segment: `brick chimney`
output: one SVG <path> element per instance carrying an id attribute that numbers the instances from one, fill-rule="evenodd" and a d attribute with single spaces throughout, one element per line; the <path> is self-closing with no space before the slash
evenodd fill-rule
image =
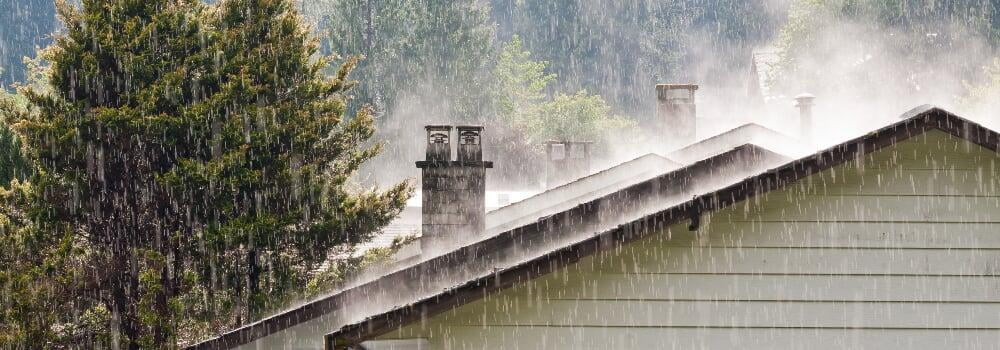
<path id="1" fill-rule="evenodd" d="M 810 144 L 814 142 L 812 108 L 814 104 L 815 96 L 808 93 L 804 93 L 795 97 L 796 105 L 799 109 L 800 113 L 800 138 L 804 141 Z"/>
<path id="2" fill-rule="evenodd" d="M 564 184 L 590 174 L 591 154 L 592 141 L 548 141 L 543 144 L 545 148 L 546 158 L 546 173 L 545 188 L 550 189 Z"/>
<path id="3" fill-rule="evenodd" d="M 694 143 L 696 139 L 696 114 L 695 95 L 698 85 L 692 84 L 658 84 L 656 88 L 657 92 L 657 123 L 662 136 L 669 150 L 676 149 Z"/>
<path id="4" fill-rule="evenodd" d="M 442 125 L 430 125 L 425 127 L 427 132 L 427 149 L 425 161 L 416 161 L 416 166 L 422 170 L 422 228 L 421 249 L 424 254 L 435 251 L 441 242 L 455 237 L 475 235 L 483 231 L 485 224 L 485 170 L 492 167 L 492 161 L 482 161 L 482 126 L 457 126 L 457 160 L 451 160 L 452 126 Z"/>

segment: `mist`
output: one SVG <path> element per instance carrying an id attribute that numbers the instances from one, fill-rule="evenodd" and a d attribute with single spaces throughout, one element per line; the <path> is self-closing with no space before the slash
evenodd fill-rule
<path id="1" fill-rule="evenodd" d="M 997 95 L 988 71 L 997 55 L 994 5 L 928 4 L 911 3 L 898 18 L 885 19 L 881 13 L 891 11 L 871 3 L 854 6 L 847 2 L 770 1 L 721 3 L 713 5 L 678 2 L 629 1 L 609 3 L 594 1 L 540 3 L 504 1 L 492 1 L 487 22 L 492 28 L 490 45 L 496 50 L 517 35 L 535 60 L 547 63 L 546 71 L 558 77 L 545 93 L 585 91 L 605 98 L 613 113 L 635 121 L 636 127 L 606 131 L 595 139 L 595 171 L 650 153 L 667 154 L 643 128 L 655 117 L 655 83 L 698 83 L 698 139 L 703 139 L 747 123 L 756 123 L 799 138 L 798 113 L 792 97 L 806 92 L 817 96 L 815 112 L 815 145 L 828 145 L 894 120 L 909 109 L 925 104 L 936 105 L 988 124 L 996 117 L 989 107 Z M 382 108 L 383 141 L 388 145 L 381 159 L 376 183 L 384 184 L 419 175 L 409 163 L 420 158 L 422 125 L 471 123 L 487 125 L 485 155 L 503 166 L 490 175 L 493 189 L 531 190 L 544 181 L 525 178 L 536 173 L 544 164 L 539 146 L 529 151 L 509 145 L 524 132 L 499 122 L 489 100 L 478 97 L 438 93 L 442 86 L 467 76 L 430 77 L 401 92 L 391 105 Z M 458 107 L 472 97 L 477 115 L 455 115 Z M 487 63 L 475 72 L 487 77 L 491 68 Z M 752 78 L 750 71 L 754 62 L 759 74 Z M 973 97 L 974 91 L 978 88 L 986 96 Z M 764 90 L 760 96 L 751 96 L 751 90 Z M 484 82 L 483 89 L 496 89 Z M 549 26 L 543 18 L 554 18 Z"/>

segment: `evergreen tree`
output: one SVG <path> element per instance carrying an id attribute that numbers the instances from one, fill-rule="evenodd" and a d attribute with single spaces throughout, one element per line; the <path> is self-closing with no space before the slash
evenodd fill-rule
<path id="1" fill-rule="evenodd" d="M 24 179 L 28 169 L 28 165 L 21 152 L 21 146 L 19 141 L 4 121 L 0 120 L 0 187 L 4 187 L 12 180 L 16 178 Z"/>
<path id="2" fill-rule="evenodd" d="M 0 87 L 7 89 L 14 83 L 24 81 L 27 72 L 22 62 L 23 57 L 33 57 L 37 47 L 45 47 L 49 42 L 49 36 L 55 28 L 56 20 L 55 11 L 52 0 L 9 0 L 0 2 L 0 56 Z"/>
<path id="3" fill-rule="evenodd" d="M 516 130 L 516 135 L 522 136 L 518 143 L 523 143 L 522 147 L 538 148 L 538 144 L 551 140 L 601 141 L 602 136 L 606 133 L 630 126 L 632 122 L 626 118 L 616 116 L 611 113 L 611 108 L 602 97 L 588 94 L 584 89 L 574 94 L 555 93 L 551 99 L 546 92 L 556 80 L 557 75 L 546 73 L 548 62 L 531 60 L 531 53 L 525 50 L 519 37 L 515 36 L 500 50 L 494 75 L 497 77 L 496 100 L 498 115 L 498 122 Z"/>
<path id="4" fill-rule="evenodd" d="M 489 143 L 496 145 L 501 152 L 494 155 L 498 161 L 509 165 L 496 170 L 496 177 L 507 180 L 509 185 L 535 185 L 530 178 L 525 178 L 523 174 L 535 171 L 542 166 L 543 157 L 541 143 L 550 140 L 566 140 L 602 142 L 605 134 L 619 133 L 635 124 L 632 120 L 614 115 L 609 104 L 600 96 L 588 94 L 584 89 L 574 94 L 548 93 L 557 80 L 557 75 L 545 72 L 549 62 L 533 60 L 529 51 L 525 50 L 519 37 L 515 35 L 499 52 L 494 73 L 496 79 L 492 104 L 496 109 L 496 118 L 488 123 L 492 129 L 501 131 L 489 135 Z"/>
<path id="5" fill-rule="evenodd" d="M 83 282 L 54 284 L 68 286 L 76 310 L 104 310 L 111 340 L 128 348 L 173 346 L 178 340 L 177 332 L 193 320 L 216 320 L 214 326 L 226 327 L 252 320 L 303 284 L 318 265 L 364 241 L 400 211 L 410 190 L 405 182 L 385 191 L 351 191 L 348 178 L 380 149 L 368 142 L 374 131 L 372 113 L 365 107 L 352 117 L 345 114 L 352 61 L 343 63 L 334 78 L 323 77 L 330 60 L 316 57 L 317 47 L 288 0 L 224 0 L 209 6 L 194 0 L 84 0 L 80 9 L 63 3 L 58 9 L 67 31 L 57 39 L 51 52 L 50 93 L 25 87 L 28 104 L 24 109 L 7 103 L 4 108 L 39 167 L 30 187 L 22 187 L 23 206 L 8 206 L 0 214 L 36 223 L 33 232 L 54 236 L 52 247 L 69 246 L 71 260 L 51 265 Z"/>
<path id="6" fill-rule="evenodd" d="M 0 187 L 5 187 L 11 180 L 18 178 L 23 180 L 29 172 L 29 167 L 27 161 L 23 155 L 20 142 L 9 126 L 5 119 L 0 118 Z M 16 96 L 0 90 L 0 101 L 5 101 L 0 103 L 15 103 Z"/>
<path id="7" fill-rule="evenodd" d="M 777 12 L 761 1 L 728 0 L 707 2 L 698 0 L 664 1 L 634 0 L 521 0 L 511 5 L 509 0 L 492 0 L 495 5 L 505 8 L 513 6 L 510 31 L 522 37 L 526 47 L 540 58 L 551 63 L 552 70 L 561 77 L 557 87 L 565 91 L 585 89 L 606 97 L 619 111 L 644 113 L 652 107 L 652 86 L 662 82 L 693 81 L 711 84 L 731 79 L 731 72 L 737 67 L 748 67 L 751 47 L 769 38 Z M 509 31 L 503 27 L 507 21 L 500 21 L 501 32 Z"/>
<path id="8" fill-rule="evenodd" d="M 364 57 L 357 69 L 361 82 L 357 93 L 365 100 L 373 100 L 386 115 L 393 117 L 404 99 L 409 103 L 418 103 L 423 112 L 452 120 L 473 120 L 483 114 L 482 102 L 486 100 L 492 51 L 493 33 L 489 19 L 488 8 L 476 0 L 331 0 L 323 24 L 329 36 L 329 49 L 335 54 Z"/>
<path id="9" fill-rule="evenodd" d="M 46 223 L 43 228 L 38 221 L 52 218 L 50 208 L 39 204 L 41 200 L 38 188 L 15 179 L 5 187 L 0 187 L 0 349 L 107 347 L 110 341 L 111 318 L 105 307 L 96 301 L 102 281 L 96 278 L 103 266 L 91 265 L 86 241 L 64 222 Z"/>
<path id="10" fill-rule="evenodd" d="M 779 47 L 780 61 L 777 65 L 772 90 L 792 96 L 806 90 L 821 96 L 848 94 L 850 98 L 890 100 L 905 96 L 908 101 L 939 101 L 943 91 L 954 92 L 963 89 L 963 81 L 982 82 L 982 69 L 990 64 L 1000 48 L 1000 5 L 994 2 L 894 0 L 844 0 L 824 1 L 802 0 L 793 3 L 788 22 L 781 32 Z"/>

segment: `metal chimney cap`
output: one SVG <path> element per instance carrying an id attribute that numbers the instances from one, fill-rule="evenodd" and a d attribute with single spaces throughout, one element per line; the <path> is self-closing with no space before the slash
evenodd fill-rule
<path id="1" fill-rule="evenodd" d="M 552 144 L 592 144 L 595 142 L 591 141 L 580 141 L 560 140 L 547 140 L 547 141 L 540 143 L 545 145 Z"/>
<path id="2" fill-rule="evenodd" d="M 793 98 L 797 101 L 804 101 L 812 100 L 816 98 L 817 97 L 809 93 L 801 93 Z"/>

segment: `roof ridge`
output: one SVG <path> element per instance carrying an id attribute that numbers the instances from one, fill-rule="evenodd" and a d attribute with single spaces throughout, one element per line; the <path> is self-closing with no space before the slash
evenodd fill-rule
<path id="1" fill-rule="evenodd" d="M 373 313 L 359 322 L 349 323 L 326 336 L 328 347 L 338 341 L 352 342 L 385 329 L 398 326 L 481 297 L 487 293 L 509 287 L 520 280 L 533 278 L 576 261 L 585 256 L 633 241 L 658 229 L 709 210 L 716 210 L 750 197 L 776 189 L 796 180 L 934 129 L 938 129 L 996 152 L 1000 149 L 1000 133 L 937 107 L 930 107 L 897 122 L 798 159 L 790 160 L 761 146 L 747 143 L 715 156 L 701 160 L 564 211 L 541 218 L 535 222 L 488 237 L 409 267 L 382 275 L 370 281 L 341 290 L 194 345 L 189 349 L 222 349 L 244 344 L 327 313 L 350 306 L 344 299 L 355 294 L 369 298 L 380 298 L 370 292 L 394 293 L 408 287 L 396 279 L 422 275 L 431 271 L 439 273 L 458 262 L 500 254 L 507 258 L 517 258 L 505 254 L 521 254 L 520 249 L 537 244 L 557 244 L 557 248 L 501 269 L 484 270 L 482 275 L 465 270 L 457 272 L 464 282 L 413 300 L 403 306 L 395 306 L 384 312 L 365 310 Z M 643 214 L 637 219 L 622 219 L 626 222 L 576 241 L 557 236 L 550 237 L 539 233 L 557 234 L 548 230 L 572 224 L 589 225 L 571 221 L 570 214 L 575 213 L 588 218 L 597 215 L 604 202 L 615 200 L 640 200 L 641 194 L 651 191 L 670 191 L 676 189 L 659 186 L 672 180 L 698 178 L 689 173 L 701 166 L 712 171 L 711 162 L 720 160 L 723 155 L 734 156 L 748 154 L 776 155 L 783 158 L 780 166 L 752 171 L 752 175 L 649 214 Z M 490 268 L 481 262 L 475 267 Z"/>

